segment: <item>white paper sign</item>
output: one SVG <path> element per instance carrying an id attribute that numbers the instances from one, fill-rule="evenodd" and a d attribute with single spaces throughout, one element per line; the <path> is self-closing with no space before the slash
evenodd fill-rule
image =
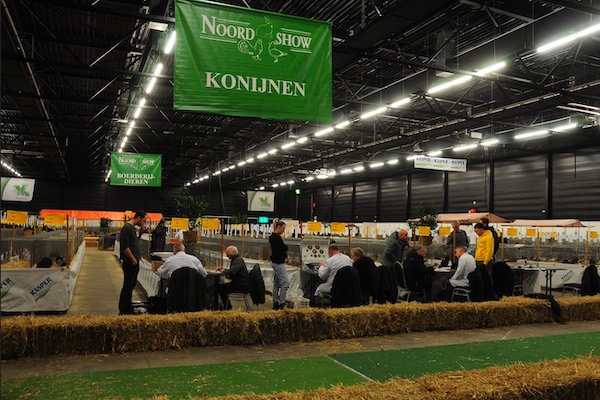
<path id="1" fill-rule="evenodd" d="M 414 159 L 414 168 L 437 170 L 459 172 L 466 172 L 467 160 L 465 159 L 456 159 L 435 157 L 423 156 L 419 156 Z"/>

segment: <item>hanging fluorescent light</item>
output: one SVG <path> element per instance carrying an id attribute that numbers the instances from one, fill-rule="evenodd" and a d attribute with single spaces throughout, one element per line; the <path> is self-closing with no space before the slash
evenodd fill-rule
<path id="1" fill-rule="evenodd" d="M 192 183 L 189 182 L 185 183 L 185 186 L 191 186 L 191 184 Z"/>
<path id="2" fill-rule="evenodd" d="M 472 79 L 472 75 L 466 75 L 434 87 L 428 90 L 427 93 L 430 94 L 437 93 L 447 89 L 451 87 L 459 85 L 464 83 Z"/>
<path id="3" fill-rule="evenodd" d="M 268 154 L 272 155 L 276 153 L 277 153 L 278 149 L 272 149 L 268 151 Z"/>
<path id="4" fill-rule="evenodd" d="M 131 126 L 127 128 L 126 132 L 126 136 L 129 136 L 132 132 L 132 128 Z"/>
<path id="5" fill-rule="evenodd" d="M 342 174 L 349 174 L 353 172 L 354 171 L 350 168 L 345 168 L 347 169 L 343 169 L 339 172 Z"/>
<path id="6" fill-rule="evenodd" d="M 313 178 L 315 177 L 309 176 L 304 179 L 305 182 L 309 182 L 315 179 Z"/>
<path id="7" fill-rule="evenodd" d="M 257 154 L 257 159 L 261 159 L 267 156 L 269 154 L 265 152 L 266 153 L 262 153 L 258 155 Z"/>
<path id="8" fill-rule="evenodd" d="M 18 177 L 22 177 L 22 175 L 15 169 L 10 165 L 8 164 L 3 161 L 1 162 L 2 166 L 3 166 L 14 174 L 18 176 Z"/>
<path id="9" fill-rule="evenodd" d="M 154 71 L 153 75 L 158 75 L 162 72 L 163 66 L 163 64 L 162 63 L 158 63 L 155 68 Z"/>
<path id="10" fill-rule="evenodd" d="M 367 119 L 372 117 L 378 114 L 380 114 L 386 111 L 387 109 L 388 108 L 384 106 L 371 111 L 364 114 L 359 117 L 362 119 Z"/>
<path id="11" fill-rule="evenodd" d="M 252 158 L 248 158 L 246 161 L 247 163 L 251 163 L 254 162 L 254 158 L 250 157 Z"/>
<path id="12" fill-rule="evenodd" d="M 156 83 L 157 79 L 156 77 L 152 77 L 149 82 L 146 88 L 145 87 L 145 92 L 148 94 L 150 94 L 153 90 Z"/>
<path id="13" fill-rule="evenodd" d="M 105 178 L 105 182 L 108 181 L 109 178 L 111 174 L 112 170 L 110 168 L 107 173 Z"/>
<path id="14" fill-rule="evenodd" d="M 296 142 L 290 142 L 288 143 L 287 143 L 281 146 L 281 149 L 285 150 L 286 149 L 290 148 L 296 145 Z"/>
<path id="15" fill-rule="evenodd" d="M 434 151 L 427 153 L 428 156 L 434 157 L 442 154 L 442 151 L 441 150 L 438 150 Z"/>
<path id="16" fill-rule="evenodd" d="M 361 166 L 354 167 L 353 170 L 356 172 L 360 172 L 364 170 L 364 166 L 361 165 Z"/>
<path id="17" fill-rule="evenodd" d="M 305 143 L 308 139 L 308 137 L 301 137 L 303 138 L 299 138 L 296 142 L 297 143 Z"/>
<path id="18" fill-rule="evenodd" d="M 196 178 L 198 179 L 193 180 L 192 183 L 195 184 L 199 183 L 200 181 L 200 179 Z"/>
<path id="19" fill-rule="evenodd" d="M 176 38 L 176 32 L 177 31 L 173 30 L 165 46 L 164 51 L 165 54 L 169 54 L 172 50 L 174 46 Z"/>
<path id="20" fill-rule="evenodd" d="M 230 169 L 231 168 L 227 167 L 223 169 L 222 168 L 222 172 L 226 172 L 230 170 Z"/>
<path id="21" fill-rule="evenodd" d="M 513 139 L 519 140 L 531 138 L 544 136 L 548 134 L 550 132 L 547 130 L 538 130 L 536 131 L 532 131 L 520 134 L 515 135 Z"/>
<path id="22" fill-rule="evenodd" d="M 571 123 L 565 125 L 554 127 L 556 128 L 549 128 L 553 131 L 558 132 L 562 132 L 573 129 L 577 127 L 577 124 L 575 123 Z"/>
<path id="23" fill-rule="evenodd" d="M 139 105 L 136 109 L 134 114 L 134 118 L 138 118 L 146 101 L 146 99 L 144 98 L 142 98 L 139 103 Z"/>
<path id="24" fill-rule="evenodd" d="M 453 148 L 453 151 L 458 152 L 467 150 L 475 148 L 479 145 L 475 143 L 471 143 L 473 144 L 469 144 L 458 146 Z"/>
<path id="25" fill-rule="evenodd" d="M 317 137 L 319 137 L 332 132 L 334 131 L 334 128 L 331 127 L 315 132 L 314 136 Z"/>
<path id="26" fill-rule="evenodd" d="M 378 168 L 383 166 L 385 164 L 382 162 L 375 162 L 377 163 L 370 164 L 370 168 Z"/>
<path id="27" fill-rule="evenodd" d="M 215 171 L 213 174 L 213 176 L 216 176 L 221 174 L 221 171 Z"/>
<path id="28" fill-rule="evenodd" d="M 337 171 L 334 169 L 332 169 L 327 171 L 327 176 L 332 177 L 332 176 L 336 176 L 337 175 Z"/>
<path id="29" fill-rule="evenodd" d="M 482 69 L 476 72 L 475 75 L 479 76 L 483 76 L 496 71 L 505 67 L 506 66 L 506 62 L 502 61 L 502 62 L 497 63 L 490 66 Z"/>
<path id="30" fill-rule="evenodd" d="M 292 184 L 296 183 L 292 180 L 285 182 L 290 185 L 294 185 Z"/>
<path id="31" fill-rule="evenodd" d="M 549 51 L 555 48 L 576 40 L 585 36 L 589 35 L 598 31 L 600 31 L 600 24 L 596 24 L 581 31 L 577 33 L 573 34 L 567 36 L 562 38 L 539 47 L 536 51 L 540 53 L 544 52 Z"/>
<path id="32" fill-rule="evenodd" d="M 261 186 L 257 189 L 262 190 L 266 189 L 265 188 L 265 186 Z"/>
<path id="33" fill-rule="evenodd" d="M 411 102 L 411 99 L 407 97 L 397 101 L 391 104 L 390 105 L 391 108 L 398 108 L 403 105 L 407 104 Z"/>
<path id="34" fill-rule="evenodd" d="M 350 126 L 350 121 L 346 121 L 342 122 L 336 125 L 335 126 L 336 129 L 342 129 L 348 126 L 349 124 Z"/>
<path id="35" fill-rule="evenodd" d="M 485 146 L 489 146 L 494 145 L 500 142 L 499 141 L 498 139 L 489 139 L 481 142 L 480 145 Z"/>
<path id="36" fill-rule="evenodd" d="M 275 183 L 270 186 L 274 188 L 275 188 L 279 186 L 279 184 L 277 183 Z"/>
<path id="37" fill-rule="evenodd" d="M 241 167 L 242 166 L 246 164 L 246 161 L 240 161 L 237 165 Z"/>
<path id="38" fill-rule="evenodd" d="M 386 163 L 390 165 L 393 165 L 398 163 L 400 161 L 397 159 L 390 159 L 392 160 L 388 160 Z"/>
<path id="39" fill-rule="evenodd" d="M 417 156 L 415 155 L 410 155 L 412 156 L 407 156 L 406 159 L 408 161 L 414 160 Z"/>

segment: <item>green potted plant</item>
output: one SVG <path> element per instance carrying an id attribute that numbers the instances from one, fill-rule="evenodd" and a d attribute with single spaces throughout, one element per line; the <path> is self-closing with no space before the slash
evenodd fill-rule
<path id="1" fill-rule="evenodd" d="M 418 226 L 425 226 L 429 227 L 430 231 L 430 236 L 419 236 L 419 243 L 422 245 L 431 245 L 432 241 L 432 237 L 431 235 L 438 225 L 437 218 L 439 211 L 436 205 L 429 202 L 425 202 L 420 204 L 417 210 L 417 216 L 414 221 L 408 223 L 413 232 L 418 232 Z"/>
<path id="2" fill-rule="evenodd" d="M 203 215 L 208 207 L 208 202 L 204 195 L 195 195 L 190 192 L 189 188 L 184 187 L 179 196 L 175 198 L 176 204 L 176 212 L 183 217 L 189 218 L 194 225 L 191 231 L 184 232 L 184 241 L 189 243 L 197 241 L 197 232 L 195 229 L 197 219 Z"/>

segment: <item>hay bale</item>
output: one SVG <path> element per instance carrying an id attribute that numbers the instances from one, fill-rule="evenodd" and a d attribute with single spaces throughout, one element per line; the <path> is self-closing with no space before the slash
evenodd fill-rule
<path id="1" fill-rule="evenodd" d="M 498 302 L 470 303 L 404 303 L 392 305 L 374 305 L 344 309 L 291 309 L 250 313 L 238 311 L 208 311 L 181 314 L 121 316 L 78 316 L 46 317 L 20 316 L 4 320 L 1 333 L 1 355 L 4 359 L 24 357 L 42 357 L 61 354 L 97 354 L 154 351 L 189 347 L 242 345 L 352 338 L 421 331 L 487 328 L 522 324 L 552 322 L 553 318 L 548 301 L 528 298 L 508 298 Z M 568 298 L 560 301 L 565 321 L 599 319 L 600 296 L 584 298 Z"/>
<path id="2" fill-rule="evenodd" d="M 587 357 L 575 359 L 567 359 L 503 367 L 493 367 L 481 370 L 450 372 L 422 377 L 413 382 L 405 379 L 392 379 L 382 383 L 374 382 L 353 386 L 338 386 L 328 389 L 319 389 L 309 392 L 279 393 L 260 395 L 250 394 L 208 398 L 202 398 L 208 400 L 314 400 L 333 399 L 342 400 L 351 399 L 374 400 L 397 399 L 426 400 L 461 400 L 465 399 L 506 400 L 532 399 L 543 400 L 561 400 L 565 399 L 596 400 L 600 398 L 600 357 Z"/>

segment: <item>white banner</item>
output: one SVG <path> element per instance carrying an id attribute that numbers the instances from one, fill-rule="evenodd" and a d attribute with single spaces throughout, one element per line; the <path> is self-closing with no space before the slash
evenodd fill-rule
<path id="1" fill-rule="evenodd" d="M 257 191 L 247 190 L 248 211 L 254 211 L 273 212 L 275 208 L 274 205 L 275 196 L 275 192 L 263 191 Z"/>
<path id="2" fill-rule="evenodd" d="M 419 156 L 414 159 L 414 168 L 448 171 L 459 172 L 466 172 L 467 160 L 465 159 L 455 159 L 435 157 L 423 156 Z"/>
<path id="3" fill-rule="evenodd" d="M 35 179 L 17 178 L 9 178 L 1 177 L 1 201 L 10 201 L 29 202 L 32 200 L 34 191 Z"/>

